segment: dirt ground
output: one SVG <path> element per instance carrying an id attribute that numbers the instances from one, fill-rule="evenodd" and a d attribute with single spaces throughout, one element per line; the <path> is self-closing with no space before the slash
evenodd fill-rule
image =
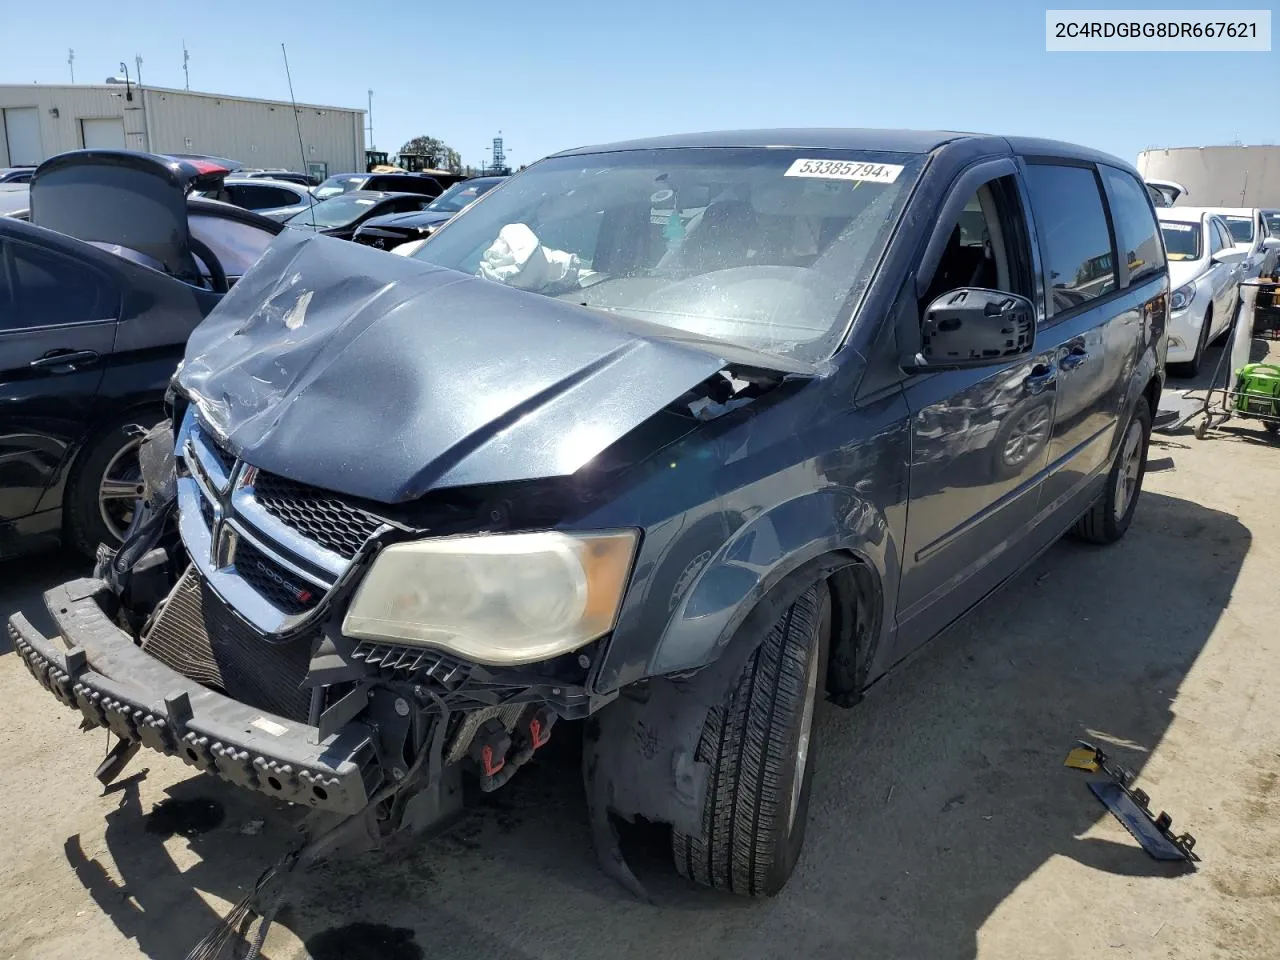
<path id="1" fill-rule="evenodd" d="M 856 958 L 1025 960 L 1084 957 L 1271 960 L 1280 956 L 1280 636 L 1275 624 L 1280 570 L 1280 449 L 1256 426 L 1239 425 L 1211 441 L 1157 436 L 1141 505 L 1127 539 L 1109 550 L 1062 542 L 1003 592 L 883 683 L 855 710 L 819 709 L 817 770 L 806 851 L 790 887 L 775 901 L 751 905 L 690 887 L 675 877 L 652 837 L 631 837 L 631 861 L 655 897 L 653 906 L 636 902 L 596 872 L 572 750 L 535 764 L 451 833 L 390 859 L 378 854 L 319 866 L 300 879 L 262 954 L 270 960 L 486 960 Z M 87 960 L 91 958 L 180 958 L 290 841 L 292 816 L 158 755 L 140 755 L 123 787 L 104 796 L 91 775 L 107 744 L 104 732 L 79 733 L 76 717 L 38 688 L 7 645 L 0 649 L 0 683 L 8 696 L 0 738 L 0 957 Z M 1064 755 L 1078 736 L 1100 741 L 1140 772 L 1139 784 L 1196 839 L 1203 862 L 1192 872 L 1150 860 L 1086 788 L 1088 775 L 1062 767 Z M 39 591 L 76 573 L 64 558 L 0 566 L 0 612 L 40 613 Z"/>

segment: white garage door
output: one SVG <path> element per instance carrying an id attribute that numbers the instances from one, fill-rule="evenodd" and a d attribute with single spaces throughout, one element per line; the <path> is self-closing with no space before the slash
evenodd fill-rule
<path id="1" fill-rule="evenodd" d="M 124 124 L 122 118 L 81 119 L 83 147 L 87 148 L 110 149 L 125 149 L 125 141 Z"/>
<path id="2" fill-rule="evenodd" d="M 41 147 L 40 129 L 38 109 L 34 107 L 4 109 L 4 130 L 8 151 L 8 161 L 10 165 L 37 165 L 44 159 Z"/>

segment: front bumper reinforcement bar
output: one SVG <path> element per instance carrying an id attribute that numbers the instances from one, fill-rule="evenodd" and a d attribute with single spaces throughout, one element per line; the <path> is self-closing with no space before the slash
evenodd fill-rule
<path id="1" fill-rule="evenodd" d="M 354 814 L 363 810 L 384 779 L 376 754 L 373 731 L 364 723 L 353 720 L 317 744 L 317 729 L 241 703 L 179 674 L 146 653 L 106 615 L 99 601 L 108 589 L 101 579 L 81 579 L 47 590 L 44 599 L 63 640 L 45 638 L 21 613 L 10 616 L 8 628 L 14 647 L 34 677 L 63 704 L 80 712 L 89 725 L 106 727 L 123 740 L 135 741 L 238 785 L 289 802 L 342 814 Z"/>

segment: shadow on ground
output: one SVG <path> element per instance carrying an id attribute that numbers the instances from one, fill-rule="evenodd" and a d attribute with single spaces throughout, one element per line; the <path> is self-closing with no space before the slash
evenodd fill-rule
<path id="1" fill-rule="evenodd" d="M 818 717 L 817 769 L 805 855 L 790 886 L 777 900 L 752 905 L 691 887 L 673 875 L 660 835 L 641 830 L 629 834 L 629 856 L 656 903 L 639 904 L 602 877 L 595 868 L 572 748 L 533 765 L 450 834 L 394 856 L 373 855 L 320 865 L 299 878 L 279 923 L 306 943 L 314 960 L 418 960 L 527 960 L 531 958 L 750 958 L 779 956 L 897 958 L 968 958 L 976 955 L 976 933 L 999 904 L 1051 857 L 1068 857 L 1113 875 L 1177 877 L 1179 869 L 1151 861 L 1134 843 L 1081 838 L 1106 813 L 1087 788 L 1087 776 L 1061 766 L 1075 737 L 1096 739 L 1138 771 L 1168 729 L 1178 689 L 1226 607 L 1252 537 L 1235 517 L 1187 501 L 1147 493 L 1126 541 L 1109 550 L 1062 542 L 978 611 L 881 684 L 853 711 L 824 706 Z M 217 802 L 226 814 L 223 824 L 186 838 L 201 860 L 181 873 L 127 786 L 105 833 L 116 882 L 69 837 L 66 857 L 104 912 L 152 958 L 180 957 L 216 920 L 196 889 L 233 902 L 289 841 L 290 814 L 201 777 L 171 787 L 173 800 Z M 268 821 L 260 837 L 243 837 L 237 825 L 258 816 Z M 263 956 L 283 960 L 300 955 L 274 937 Z M 210 821 L 206 803 L 186 808 Z"/>
<path id="2" fill-rule="evenodd" d="M 0 655 L 7 654 L 12 650 L 7 631 L 7 619 L 13 612 L 23 612 L 38 629 L 48 634 L 53 631 L 53 623 L 43 604 L 43 592 L 72 578 L 89 575 L 91 565 L 83 559 L 64 552 L 51 552 L 28 557 L 0 562 L 0 610 L 6 626 L 0 633 Z"/>

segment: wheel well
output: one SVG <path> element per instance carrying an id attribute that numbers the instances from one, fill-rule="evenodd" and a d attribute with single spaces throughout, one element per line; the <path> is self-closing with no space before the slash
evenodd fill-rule
<path id="1" fill-rule="evenodd" d="M 1158 375 L 1152 377 L 1143 391 L 1143 396 L 1147 399 L 1150 415 L 1154 419 L 1159 407 L 1159 401 L 1162 390 L 1162 382 Z"/>
<path id="2" fill-rule="evenodd" d="M 831 700 L 838 705 L 848 707 L 858 702 L 866 686 L 870 667 L 875 655 L 879 639 L 883 604 L 878 579 L 872 569 L 863 561 L 856 561 L 833 572 L 826 581 L 832 595 L 832 617 L 826 688 Z"/>
<path id="3" fill-rule="evenodd" d="M 130 406 L 118 409 L 107 415 L 99 418 L 86 430 L 82 440 L 66 462 L 59 479 L 60 497 L 63 501 L 64 513 L 64 526 L 66 522 L 65 496 L 82 464 L 87 453 L 92 450 L 100 438 L 112 427 L 118 424 L 123 420 L 145 411 L 151 411 L 163 418 L 165 413 L 162 402 L 142 402 Z"/>

